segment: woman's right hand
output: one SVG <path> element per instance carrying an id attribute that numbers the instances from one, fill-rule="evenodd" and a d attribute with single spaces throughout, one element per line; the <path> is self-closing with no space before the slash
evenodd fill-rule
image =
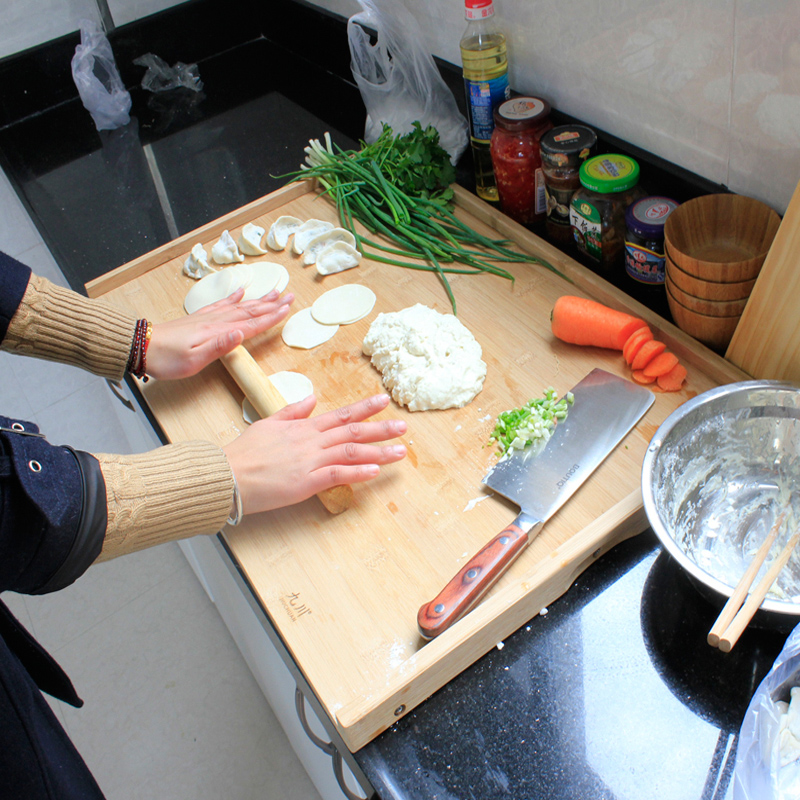
<path id="1" fill-rule="evenodd" d="M 359 402 L 310 418 L 317 399 L 312 395 L 300 402 L 288 405 L 268 418 L 256 422 L 235 440 L 223 448 L 237 481 L 245 514 L 261 512 L 297 503 L 334 486 L 363 482 L 378 476 L 381 466 L 401 460 L 407 452 L 403 444 L 376 445 L 403 435 L 408 428 L 403 420 L 368 421 L 370 417 L 384 410 L 390 402 L 389 395 L 375 395 Z"/>

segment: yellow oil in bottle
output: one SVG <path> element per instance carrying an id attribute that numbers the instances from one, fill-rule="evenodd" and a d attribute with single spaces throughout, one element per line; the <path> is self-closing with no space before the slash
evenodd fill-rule
<path id="1" fill-rule="evenodd" d="M 491 160 L 490 147 L 491 132 L 494 126 L 492 114 L 493 108 L 509 96 L 507 75 L 508 68 L 506 38 L 504 34 L 493 27 L 489 28 L 490 20 L 470 21 L 460 45 L 464 78 L 470 117 L 470 138 L 475 170 L 476 192 L 483 199 L 494 202 L 498 202 L 498 194 Z"/>

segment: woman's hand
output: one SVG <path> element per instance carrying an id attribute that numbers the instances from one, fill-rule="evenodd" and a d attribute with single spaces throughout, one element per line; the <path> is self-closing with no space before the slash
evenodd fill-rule
<path id="1" fill-rule="evenodd" d="M 389 405 L 389 395 L 377 395 L 348 406 L 310 418 L 317 399 L 312 395 L 302 401 L 287 406 L 268 418 L 257 422 L 230 444 L 223 448 L 238 484 L 245 514 L 260 512 L 294 504 L 333 486 L 368 481 L 379 474 L 380 466 L 401 460 L 406 454 L 406 447 L 400 444 L 379 446 L 374 445 L 403 435 L 407 428 L 406 422 L 400 420 L 366 421 Z"/>
<path id="2" fill-rule="evenodd" d="M 275 289 L 259 300 L 241 302 L 245 289 L 239 289 L 228 297 L 184 317 L 153 325 L 151 338 L 146 355 L 147 374 L 161 380 L 185 378 L 196 374 L 213 361 L 232 350 L 246 339 L 263 332 L 284 319 L 294 298 L 291 293 L 281 297 Z"/>

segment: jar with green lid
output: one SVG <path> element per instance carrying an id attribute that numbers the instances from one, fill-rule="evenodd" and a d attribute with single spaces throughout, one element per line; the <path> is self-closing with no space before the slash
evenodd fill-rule
<path id="1" fill-rule="evenodd" d="M 625 249 L 626 224 L 625 213 L 629 205 L 644 196 L 644 192 L 638 187 L 640 169 L 638 163 L 628 155 L 606 154 L 590 158 L 581 165 L 579 174 L 581 186 L 573 195 L 570 205 L 570 226 L 577 249 L 605 272 L 622 263 Z"/>

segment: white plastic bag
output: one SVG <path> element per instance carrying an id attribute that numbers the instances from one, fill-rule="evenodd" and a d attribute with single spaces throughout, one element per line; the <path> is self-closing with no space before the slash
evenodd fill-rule
<path id="1" fill-rule="evenodd" d="M 364 10 L 350 17 L 347 28 L 352 71 L 366 107 L 367 115 L 364 140 L 368 143 L 374 142 L 382 132 L 384 122 L 389 125 L 395 134 L 403 134 L 410 131 L 414 122 L 419 121 L 423 129 L 429 125 L 438 129 L 441 145 L 449 154 L 454 165 L 468 144 L 468 122 L 458 109 L 452 93 L 443 80 L 430 53 L 424 48 L 421 28 L 401 0 L 358 0 Z M 363 26 L 377 31 L 377 43 L 373 46 Z"/>
<path id="2" fill-rule="evenodd" d="M 789 750 L 784 750 L 784 764 L 781 766 L 780 727 L 785 710 L 778 701 L 789 701 L 791 687 L 800 686 L 800 626 L 797 626 L 786 641 L 782 650 L 770 671 L 764 678 L 751 699 L 740 730 L 733 780 L 734 785 L 733 800 L 797 800 L 800 796 L 800 750 L 797 759 L 786 763 L 792 756 Z"/>
<path id="3" fill-rule="evenodd" d="M 84 20 L 80 22 L 81 42 L 76 48 L 71 64 L 73 78 L 84 106 L 90 113 L 98 130 L 111 130 L 127 125 L 130 119 L 131 98 L 122 81 L 116 66 L 112 50 L 108 39 L 95 22 Z"/>

